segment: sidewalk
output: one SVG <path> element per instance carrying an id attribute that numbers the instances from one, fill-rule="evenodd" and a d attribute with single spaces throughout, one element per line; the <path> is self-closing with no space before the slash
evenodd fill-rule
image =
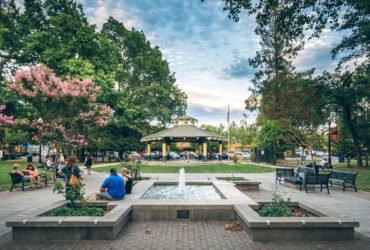
<path id="1" fill-rule="evenodd" d="M 349 189 L 343 192 L 340 187 L 334 187 L 330 189 L 330 194 L 318 191 L 306 193 L 283 185 L 278 185 L 279 189 L 291 197 L 293 201 L 299 201 L 319 208 L 328 214 L 335 214 L 342 218 L 347 217 L 360 221 L 360 228 L 356 228 L 356 231 L 360 232 L 369 237 L 370 237 L 370 193 L 361 191 L 355 192 Z M 50 185 L 46 188 L 36 189 L 31 192 L 28 188 L 23 193 L 20 189 L 16 189 L 12 192 L 6 191 L 0 193 L 0 235 L 11 230 L 5 227 L 5 221 L 14 218 L 26 218 L 37 215 L 40 208 L 47 206 L 57 201 L 65 199 L 60 195 L 53 194 L 52 185 Z M 271 191 L 275 183 L 275 173 L 246 174 L 233 174 L 234 176 L 241 176 L 253 181 L 261 181 L 260 191 L 246 192 L 246 195 L 257 201 L 269 200 L 271 197 Z M 83 183 L 86 183 L 86 194 L 92 194 L 98 191 L 100 186 L 107 174 L 94 172 L 92 175 L 84 175 Z M 215 177 L 227 176 L 231 176 L 232 174 L 197 173 L 195 174 L 186 174 L 186 182 L 201 180 L 215 180 Z M 143 176 L 148 176 L 161 181 L 172 180 L 178 180 L 180 174 L 153 174 L 147 173 Z"/>

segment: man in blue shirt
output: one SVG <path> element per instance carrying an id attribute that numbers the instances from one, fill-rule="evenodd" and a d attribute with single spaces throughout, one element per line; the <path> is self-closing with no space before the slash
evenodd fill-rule
<path id="1" fill-rule="evenodd" d="M 123 199 L 125 195 L 125 191 L 124 182 L 122 177 L 117 175 L 117 170 L 113 167 L 110 171 L 110 177 L 106 178 L 102 185 L 100 189 L 100 193 L 96 193 L 96 199 L 99 200 L 105 199 L 106 200 L 119 200 Z"/>

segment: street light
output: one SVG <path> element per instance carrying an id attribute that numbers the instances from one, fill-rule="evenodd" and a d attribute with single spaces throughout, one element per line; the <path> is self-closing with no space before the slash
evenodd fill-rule
<path id="1" fill-rule="evenodd" d="M 330 112 L 330 114 L 328 118 L 328 126 L 329 126 L 328 130 L 328 134 L 329 138 L 328 139 L 328 164 L 329 168 L 332 168 L 331 159 L 331 124 L 334 119 L 335 115 L 335 113 L 334 112 Z"/>

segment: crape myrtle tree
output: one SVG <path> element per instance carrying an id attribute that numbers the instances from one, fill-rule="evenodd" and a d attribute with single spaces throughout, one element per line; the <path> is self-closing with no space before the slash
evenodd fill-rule
<path id="1" fill-rule="evenodd" d="M 20 102 L 27 104 L 33 107 L 35 111 L 28 121 L 30 127 L 34 128 L 35 132 L 32 138 L 33 141 L 39 143 L 51 143 L 57 150 L 57 160 L 61 149 L 68 151 L 72 150 L 86 143 L 85 136 L 86 131 L 95 126 L 106 126 L 113 114 L 112 110 L 108 105 L 96 103 L 96 98 L 100 88 L 94 84 L 90 79 L 83 80 L 67 78 L 64 82 L 54 74 L 52 70 L 42 66 L 32 67 L 28 70 L 21 70 L 17 72 L 13 80 L 7 86 L 9 90 L 16 93 Z"/>
<path id="2" fill-rule="evenodd" d="M 72 0 L 24 0 L 22 8 L 17 7 L 14 0 L 5 0 L 0 2 L 0 103 L 6 103 L 10 107 L 11 113 L 17 116 L 33 112 L 33 110 L 21 111 L 27 107 L 19 105 L 16 98 L 4 98 L 6 93 L 5 84 L 16 71 L 24 66 L 45 65 L 64 81 L 69 77 L 81 79 L 90 79 L 101 88 L 97 96 L 97 102 L 106 104 L 115 110 L 114 117 L 107 128 L 91 131 L 84 137 L 89 143 L 89 150 L 96 150 L 104 145 L 108 149 L 115 150 L 119 149 L 121 156 L 124 150 L 129 150 L 128 146 L 141 144 L 137 143 L 142 134 L 154 132 L 169 123 L 174 116 L 183 114 L 186 108 L 186 95 L 175 83 L 175 76 L 169 69 L 168 63 L 164 60 L 158 47 L 151 46 L 143 33 L 135 30 L 128 30 L 119 22 L 112 18 L 105 23 L 99 32 L 94 25 L 89 23 L 84 13 L 82 5 Z M 96 140 L 100 134 L 108 135 L 100 140 Z M 102 145 L 93 145 L 101 141 Z"/>

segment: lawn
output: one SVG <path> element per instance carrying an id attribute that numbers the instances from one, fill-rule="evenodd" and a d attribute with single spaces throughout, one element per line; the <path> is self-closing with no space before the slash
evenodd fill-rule
<path id="1" fill-rule="evenodd" d="M 9 190 L 11 186 L 11 179 L 9 173 L 12 172 L 12 168 L 13 164 L 18 164 L 20 165 L 20 169 L 24 169 L 26 166 L 27 162 L 23 161 L 15 161 L 11 160 L 13 161 L 0 161 L 0 191 Z M 32 164 L 36 167 L 37 164 Z M 50 174 L 49 179 L 51 175 L 52 174 Z"/>
<path id="2" fill-rule="evenodd" d="M 142 173 L 178 173 L 181 168 L 184 168 L 186 173 L 264 173 L 276 171 L 273 168 L 260 166 L 251 164 L 245 164 L 231 165 L 221 164 L 219 165 L 210 165 L 188 166 L 173 166 L 151 165 L 144 165 L 140 168 Z M 110 166 L 106 166 L 104 167 L 98 167 L 94 168 L 94 171 L 101 172 L 109 172 Z M 112 166 L 118 168 L 120 166 Z"/>

